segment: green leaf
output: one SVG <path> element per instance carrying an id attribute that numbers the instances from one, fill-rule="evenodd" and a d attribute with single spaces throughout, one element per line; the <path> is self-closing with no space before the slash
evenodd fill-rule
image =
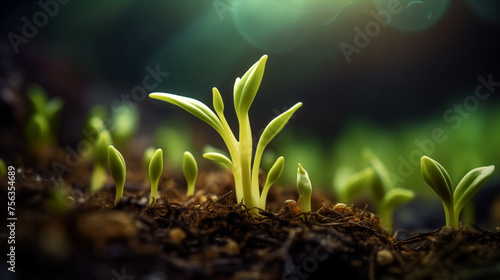
<path id="1" fill-rule="evenodd" d="M 346 181 L 340 186 L 338 186 L 338 191 L 343 203 L 351 203 L 355 200 L 357 195 L 368 189 L 371 185 L 374 178 L 374 173 L 373 168 L 367 166 L 367 168 L 348 177 Z"/>
<path id="2" fill-rule="evenodd" d="M 270 188 L 279 178 L 280 177 L 283 170 L 284 164 L 284 157 L 282 156 L 278 158 L 269 171 L 261 194 L 259 205 L 260 208 L 265 210 L 267 197 L 268 192 Z"/>
<path id="3" fill-rule="evenodd" d="M 139 122 L 140 118 L 138 109 L 133 107 L 130 105 L 124 103 L 114 108 L 111 118 L 112 120 L 112 125 L 110 129 L 116 146 L 119 148 L 123 148 L 130 140 L 136 132 L 139 126 Z"/>
<path id="4" fill-rule="evenodd" d="M 412 199 L 416 195 L 413 191 L 401 188 L 393 188 L 386 193 L 379 207 L 379 215 L 382 221 L 382 224 L 387 230 L 392 231 L 393 225 L 393 217 L 394 209 L 407 202 Z"/>
<path id="5" fill-rule="evenodd" d="M 183 172 L 188 186 L 187 191 L 187 196 L 189 197 L 194 195 L 194 191 L 195 185 L 197 178 L 198 172 L 198 168 L 197 163 L 194 157 L 190 152 L 186 151 L 184 154 L 183 161 Z"/>
<path id="6" fill-rule="evenodd" d="M 454 209 L 457 216 L 465 205 L 479 190 L 486 182 L 492 174 L 495 168 L 493 165 L 488 166 L 476 168 L 468 172 L 462 179 L 457 186 L 455 190 L 453 195 L 454 199 Z"/>
<path id="7" fill-rule="evenodd" d="M 263 150 L 268 143 L 282 130 L 296 110 L 302 106 L 302 102 L 299 102 L 293 106 L 289 109 L 274 119 L 267 125 L 262 134 L 260 138 L 257 146 L 257 150 Z"/>
<path id="8" fill-rule="evenodd" d="M 259 62 L 255 62 L 250 68 L 241 78 L 236 78 L 234 86 L 233 98 L 234 103 L 234 107 L 236 111 L 236 113 L 238 113 L 241 100 L 242 99 L 243 91 L 245 84 L 249 77 L 253 72 L 257 66 Z"/>
<path id="9" fill-rule="evenodd" d="M 375 154 L 366 148 L 363 152 L 364 156 L 369 160 L 370 164 L 373 169 L 374 173 L 374 178 L 372 184 L 373 192 L 378 204 L 381 203 L 386 192 L 387 192 L 394 187 L 390 178 L 390 175 L 385 166 Z"/>
<path id="10" fill-rule="evenodd" d="M 126 165 L 123 157 L 119 151 L 111 145 L 108 148 L 108 160 L 110 172 L 114 181 L 116 185 L 116 190 L 115 204 L 116 206 L 123 196 L 123 191 L 126 179 Z"/>
<path id="11" fill-rule="evenodd" d="M 236 80 L 235 86 L 236 90 L 234 94 L 235 108 L 236 112 L 238 116 L 248 113 L 250 107 L 260 86 L 265 68 L 265 64 L 267 60 L 267 55 L 265 55 L 247 71 L 240 81 Z"/>
<path id="12" fill-rule="evenodd" d="M 31 146 L 36 147 L 40 147 L 51 143 L 50 135 L 50 126 L 48 121 L 46 117 L 45 117 L 40 113 L 36 113 L 31 116 L 26 125 L 26 139 Z"/>
<path id="13" fill-rule="evenodd" d="M 32 84 L 28 85 L 26 90 L 28 99 L 31 104 L 31 106 L 34 111 L 34 113 L 40 113 L 44 114 L 46 105 L 48 99 L 47 95 L 45 91 L 42 87 L 37 84 Z"/>
<path id="14" fill-rule="evenodd" d="M 149 175 L 149 167 L 151 160 L 157 149 L 153 148 L 155 147 L 150 146 L 144 151 L 142 160 L 144 161 L 142 163 L 144 172 Z"/>
<path id="15" fill-rule="evenodd" d="M 149 165 L 148 172 L 151 184 L 150 198 L 149 205 L 153 205 L 156 200 L 158 186 L 159 180 L 163 171 L 163 153 L 162 149 L 156 149 L 151 157 L 151 159 Z"/>
<path id="16" fill-rule="evenodd" d="M 203 156 L 204 157 L 210 160 L 223 164 L 232 169 L 233 167 L 233 165 L 230 159 L 224 155 L 220 153 L 212 152 L 208 152 L 210 153 L 204 153 Z"/>
<path id="17" fill-rule="evenodd" d="M 386 193 L 382 202 L 381 207 L 387 209 L 391 211 L 401 205 L 406 203 L 415 197 L 415 192 L 411 190 L 400 188 L 393 188 Z"/>
<path id="18" fill-rule="evenodd" d="M 148 170 L 149 176 L 151 181 L 154 182 L 160 181 L 159 180 L 163 171 L 163 153 L 162 149 L 157 149 L 152 156 L 150 162 Z"/>
<path id="19" fill-rule="evenodd" d="M 213 105 L 216 112 L 219 117 L 223 116 L 224 107 L 224 103 L 221 95 L 217 88 L 214 87 L 212 91 L 213 91 Z"/>
<path id="20" fill-rule="evenodd" d="M 45 114 L 52 124 L 53 125 L 55 125 L 55 123 L 64 105 L 63 99 L 55 97 L 46 103 L 46 107 L 44 109 Z"/>
<path id="21" fill-rule="evenodd" d="M 94 156 L 94 164 L 97 165 L 102 166 L 106 166 L 108 160 L 107 156 L 109 152 L 108 151 L 108 147 L 113 144 L 111 136 L 108 130 L 104 128 L 99 134 L 96 141 Z"/>
<path id="22" fill-rule="evenodd" d="M 224 133 L 219 119 L 215 113 L 211 109 L 201 102 L 195 99 L 172 94 L 156 92 L 149 95 L 152 98 L 164 101 L 180 107 L 190 113 L 202 120 L 214 128 L 218 132 L 222 135 Z"/>
<path id="23" fill-rule="evenodd" d="M 438 195 L 445 205 L 446 204 L 448 207 L 452 207 L 453 203 L 453 190 L 450 177 L 446 170 L 436 161 L 424 155 L 421 159 L 421 171 L 424 179 L 427 183 Z"/>

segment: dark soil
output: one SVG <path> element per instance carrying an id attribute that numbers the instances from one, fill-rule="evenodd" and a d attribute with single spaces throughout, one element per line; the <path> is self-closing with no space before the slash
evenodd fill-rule
<path id="1" fill-rule="evenodd" d="M 129 279 L 336 279 L 341 277 L 345 279 L 500 279 L 500 231 L 443 228 L 430 232 L 420 233 L 404 232 L 407 238 L 400 240 L 380 227 L 378 216 L 366 210 L 333 203 L 334 199 L 327 193 L 314 192 L 313 212 L 300 215 L 300 204 L 285 199 L 297 199 L 296 191 L 292 188 L 273 187 L 269 195 L 269 211 L 260 210 L 260 215 L 252 216 L 244 206 L 236 203 L 231 175 L 225 171 L 205 171 L 200 174 L 195 197 L 186 199 L 182 176 L 166 176 L 161 179 L 159 193 L 161 197 L 153 207 L 146 207 L 149 189 L 140 183 L 127 183 L 123 201 L 114 207 L 114 186 L 111 180 L 100 193 L 88 193 L 90 168 L 84 165 L 64 178 L 55 178 L 48 167 L 33 163 L 28 164 L 19 156 L 12 159 L 11 164 L 17 168 L 16 183 L 16 273 L 6 272 L 5 261 L 2 261 L 2 279 Z M 2 205 L 7 205 L 5 180 L 2 180 Z M 6 242 L 1 242 L 2 257 L 8 249 Z M 129 177 L 138 179 L 143 176 L 132 172 Z"/>

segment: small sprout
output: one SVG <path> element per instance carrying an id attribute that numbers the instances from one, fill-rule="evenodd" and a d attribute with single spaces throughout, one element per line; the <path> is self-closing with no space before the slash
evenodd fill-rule
<path id="1" fill-rule="evenodd" d="M 117 205 L 123 196 L 123 192 L 126 179 L 126 165 L 123 157 L 117 149 L 111 145 L 109 145 L 108 149 L 108 160 L 110 172 L 114 181 L 116 185 L 116 190 L 115 203 L 113 204 Z"/>
<path id="2" fill-rule="evenodd" d="M 304 170 L 300 163 L 298 164 L 297 179 L 297 187 L 300 198 L 301 211 L 302 213 L 306 213 L 311 211 L 311 201 L 312 189 L 312 185 L 307 172 L 308 171 Z"/>
<path id="3" fill-rule="evenodd" d="M 151 183 L 151 190 L 150 195 L 149 206 L 153 205 L 156 201 L 159 180 L 163 171 L 163 153 L 162 149 L 157 149 L 151 157 L 151 158 L 148 170 L 149 176 Z"/>
<path id="4" fill-rule="evenodd" d="M 138 128 L 139 124 L 139 113 L 138 109 L 128 104 L 123 104 L 114 108 L 111 116 L 112 126 L 110 129 L 114 140 L 118 148 L 124 148 L 125 146 L 136 132 Z"/>
<path id="5" fill-rule="evenodd" d="M 198 171 L 197 163 L 194 157 L 190 152 L 186 151 L 184 154 L 183 159 L 183 171 L 187 184 L 187 197 L 190 197 L 194 195 L 195 185 L 197 179 Z"/>
<path id="6" fill-rule="evenodd" d="M 7 167 L 3 159 L 0 159 L 0 178 L 3 178 L 7 176 Z"/>
<path id="7" fill-rule="evenodd" d="M 90 190 L 92 192 L 96 192 L 100 190 L 104 185 L 107 179 L 107 174 L 106 167 L 108 160 L 108 146 L 112 145 L 111 135 L 108 130 L 103 130 L 98 136 L 94 150 L 94 168 L 91 179 Z"/>
<path id="8" fill-rule="evenodd" d="M 108 118 L 108 112 L 106 108 L 103 104 L 97 104 L 93 106 L 92 106 L 88 111 L 85 118 L 85 125 L 87 125 L 93 117 L 103 120 L 104 120 Z"/>
<path id="9" fill-rule="evenodd" d="M 344 177 L 342 179 L 338 179 L 335 184 L 337 193 L 340 201 L 347 203 L 352 203 L 356 198 L 361 193 L 367 189 L 370 185 L 374 179 L 375 174 L 372 167 L 367 167 L 364 169 L 356 173 L 352 174 L 351 171 L 345 168 L 339 170 L 336 174 L 336 178 Z"/>
<path id="10" fill-rule="evenodd" d="M 25 132 L 26 138 L 28 145 L 37 150 L 42 149 L 53 144 L 51 135 L 50 130 L 50 126 L 48 121 L 43 115 L 39 113 L 34 113 L 29 119 L 27 123 L 25 128 Z"/>
<path id="11" fill-rule="evenodd" d="M 142 163 L 143 169 L 145 176 L 145 185 L 147 185 L 150 183 L 149 174 L 149 168 L 151 160 L 156 151 L 155 147 L 151 147 L 148 147 L 143 154 L 143 159 Z"/>
<path id="12" fill-rule="evenodd" d="M 29 122 L 33 122 L 33 116 L 37 115 L 37 118 L 43 118 L 44 134 L 41 135 L 45 138 L 38 139 L 39 143 L 41 140 L 43 144 L 54 144 L 57 139 L 57 135 L 60 115 L 63 107 L 63 101 L 59 98 L 56 97 L 49 100 L 44 89 L 38 85 L 32 84 L 27 87 L 27 96 L 32 108 L 32 116 Z M 32 135 L 28 135 L 28 142 Z M 40 124 L 40 120 L 34 121 Z M 29 130 L 34 129 L 32 128 L 34 127 L 26 129 Z"/>
<path id="13" fill-rule="evenodd" d="M 364 156 L 369 160 L 373 174 L 371 182 L 371 186 L 375 202 L 377 206 L 378 213 L 382 221 L 382 224 L 387 230 L 392 231 L 393 225 L 393 214 L 395 209 L 411 200 L 415 197 L 414 191 L 395 187 L 390 174 L 383 163 L 379 160 L 377 156 L 369 150 L 364 150 Z"/>
<path id="14" fill-rule="evenodd" d="M 59 184 L 58 184 L 53 187 L 53 188 L 49 190 L 49 196 L 47 199 L 46 203 L 48 208 L 49 208 L 54 212 L 60 214 L 65 214 L 69 211 L 71 204 L 71 199 L 72 199 L 69 195 L 68 191 L 63 185 Z"/>
<path id="15" fill-rule="evenodd" d="M 265 210 L 266 206 L 267 195 L 269 190 L 273 183 L 277 181 L 281 175 L 284 165 L 284 158 L 285 157 L 281 156 L 276 161 L 269 171 L 262 192 L 259 203 L 259 208 Z"/>
<path id="16" fill-rule="evenodd" d="M 380 201 L 379 211 L 379 215 L 382 219 L 383 225 L 388 229 L 392 229 L 392 216 L 396 208 L 408 202 L 413 199 L 415 195 L 414 191 L 406 189 L 400 188 L 393 188 L 386 192 L 381 203 Z M 391 225 L 386 221 L 391 221 Z"/>
<path id="17" fill-rule="evenodd" d="M 458 184 L 454 190 L 453 188 L 449 174 L 443 166 L 436 161 L 424 155 L 421 159 L 421 170 L 423 177 L 426 182 L 436 193 L 440 198 L 443 204 L 446 220 L 446 225 L 451 227 L 458 228 L 460 212 L 465 205 L 479 190 L 483 186 L 493 173 L 494 169 L 493 165 L 475 168 L 467 173 Z"/>

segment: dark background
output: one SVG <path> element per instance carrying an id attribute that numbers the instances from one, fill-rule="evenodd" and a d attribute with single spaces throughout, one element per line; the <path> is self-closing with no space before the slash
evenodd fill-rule
<path id="1" fill-rule="evenodd" d="M 277 150 L 291 140 L 303 145 L 304 153 L 312 158 L 308 164 L 319 185 L 329 186 L 336 167 L 342 164 L 337 143 L 351 141 L 344 135 L 357 130 L 358 123 L 365 124 L 360 143 L 352 142 L 354 149 L 366 142 L 387 142 L 399 151 L 394 155 L 380 150 L 379 154 L 392 169 L 398 166 L 397 155 L 407 155 L 412 151 L 411 139 L 425 139 L 433 128 L 443 125 L 443 112 L 473 94 L 478 82 L 477 77 L 492 75 L 494 81 L 500 81 L 500 3 L 492 0 L 400 1 L 404 11 L 392 17 L 389 26 L 380 26 L 368 44 L 350 56 L 351 62 L 347 61 L 340 47 L 343 42 L 355 47 L 356 28 L 362 29 L 376 21 L 372 13 L 386 8 L 388 1 L 264 0 L 217 1 L 207 0 L 89 1 L 73 0 L 63 4 L 55 1 L 2 1 L 0 15 L 0 53 L 1 87 L 8 88 L 17 75 L 26 83 L 37 83 L 43 86 L 51 96 L 60 96 L 65 100 L 60 141 L 64 145 L 74 145 L 81 137 L 81 122 L 87 110 L 99 102 L 111 108 L 114 101 L 123 101 L 123 95 L 130 95 L 133 88 L 141 85 L 149 67 L 169 73 L 154 90 L 194 97 L 211 106 L 211 88 L 217 86 L 224 98 L 228 114 L 232 114 L 232 89 L 235 78 L 244 74 L 247 69 L 264 54 L 269 55 L 263 82 L 250 112 L 255 132 L 260 131 L 268 121 L 297 102 L 302 101 L 304 105 L 283 132 L 284 136 L 276 138 Z M 173 124 L 180 119 L 190 124 L 205 138 L 202 142 L 220 146 L 220 140 L 210 128 L 194 118 L 166 103 L 146 98 L 135 101 L 141 111 L 141 135 L 151 135 L 160 124 L 171 119 Z M 498 88 L 476 111 L 487 116 L 479 121 L 488 124 L 488 148 L 498 156 L 500 137 L 496 129 L 500 124 L 488 116 L 498 111 Z M 53 12 L 28 41 L 19 45 L 17 53 L 11 41 L 12 34 L 22 36 L 26 20 L 33 23 L 36 14 L 45 11 L 41 4 L 57 3 L 57 11 L 51 6 Z M 486 145 L 482 138 L 457 147 L 446 155 L 460 155 L 463 149 L 478 149 Z M 2 107 L 3 126 L 14 124 L 12 113 Z M 475 124 L 470 124 L 468 130 L 462 129 L 462 135 L 473 135 Z M 482 157 L 481 165 L 500 163 L 499 157 L 493 162 Z M 402 131 L 407 133 L 410 145 L 399 139 Z M 412 126 L 424 124 L 425 129 L 415 130 Z M 443 155 L 439 161 L 450 163 Z M 464 165 L 464 170 L 478 166 Z M 289 167 L 292 179 L 295 168 Z"/>

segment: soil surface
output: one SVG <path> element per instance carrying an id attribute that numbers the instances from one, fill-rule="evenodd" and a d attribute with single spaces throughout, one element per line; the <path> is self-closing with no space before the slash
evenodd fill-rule
<path id="1" fill-rule="evenodd" d="M 267 211 L 261 210 L 258 216 L 249 214 L 249 210 L 234 200 L 232 175 L 225 171 L 202 171 L 199 177 L 195 197 L 185 198 L 185 183 L 180 174 L 166 175 L 161 178 L 157 203 L 147 208 L 149 189 L 140 181 L 144 174 L 132 170 L 129 174 L 123 200 L 114 207 L 114 184 L 110 179 L 102 191 L 93 194 L 87 190 L 92 164 L 85 164 L 62 178 L 55 178 L 49 166 L 52 160 L 42 161 L 26 154 L 13 157 L 8 164 L 16 167 L 16 185 L 15 273 L 7 272 L 6 262 L 2 260 L 2 279 L 117 279 L 321 279 L 342 277 L 346 279 L 500 279 L 500 232 L 481 229 L 454 229 L 446 227 L 430 232 L 418 233 L 400 230 L 393 236 L 380 226 L 378 216 L 366 210 L 335 203 L 330 194 L 314 191 L 313 212 L 301 215 L 299 204 L 285 199 L 297 199 L 296 189 L 273 186 L 269 194 Z M 7 186 L 2 178 L 1 199 L 3 205 L 7 205 Z M 6 242 L 1 242 L 3 259 L 9 248 Z M 65 155 L 56 149 L 51 156 Z"/>

